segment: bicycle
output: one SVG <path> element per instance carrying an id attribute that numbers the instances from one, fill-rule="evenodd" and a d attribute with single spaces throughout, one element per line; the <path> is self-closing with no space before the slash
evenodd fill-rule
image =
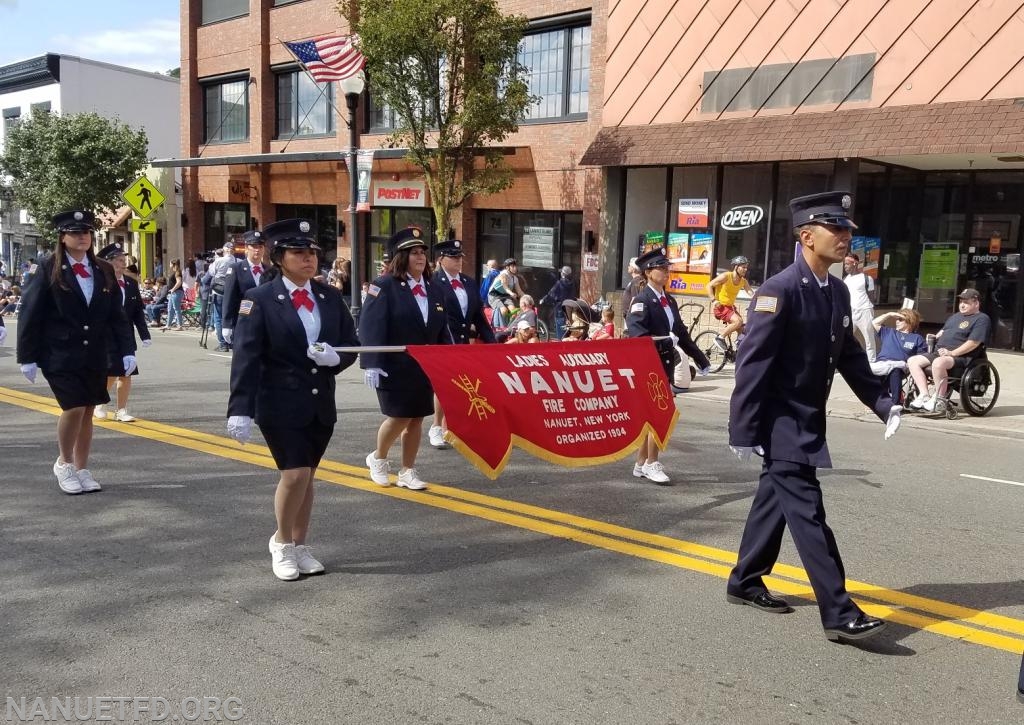
<path id="1" fill-rule="evenodd" d="M 714 329 L 707 329 L 696 335 L 692 334 L 699 326 L 700 320 L 706 309 L 701 303 L 687 302 L 680 305 L 680 311 L 697 309 L 687 330 L 696 345 L 706 356 L 711 364 L 710 372 L 715 373 L 720 372 L 728 362 L 735 364 L 737 352 L 731 338 L 727 339 L 727 347 L 724 351 L 714 342 L 718 334 Z M 723 325 L 729 324 L 723 321 Z"/>

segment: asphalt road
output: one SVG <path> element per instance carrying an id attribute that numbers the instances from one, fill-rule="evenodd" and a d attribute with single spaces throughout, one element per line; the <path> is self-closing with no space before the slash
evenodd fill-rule
<path id="1" fill-rule="evenodd" d="M 681 420 L 663 461 L 677 485 L 663 488 L 631 479 L 629 461 L 590 469 L 560 469 L 516 451 L 501 478 L 490 482 L 453 451 L 423 450 L 417 468 L 433 488 L 423 493 L 374 486 L 362 465 L 380 419 L 375 399 L 352 369 L 340 378 L 337 396 L 340 418 L 319 487 L 310 542 L 329 569 L 325 575 L 285 584 L 272 577 L 266 543 L 273 530 L 272 498 L 276 475 L 260 445 L 238 446 L 223 434 L 229 356 L 199 349 L 192 333 L 159 333 L 154 347 L 140 351 L 140 374 L 129 406 L 140 422 L 98 427 L 90 469 L 105 487 L 102 493 L 72 497 L 59 493 L 50 469 L 56 454 L 54 413 L 45 382 L 29 385 L 18 373 L 11 347 L 0 348 L 0 459 L 6 474 L 0 500 L 0 678 L 5 698 L 116 696 L 238 698 L 248 723 L 917 723 L 932 722 L 1021 723 L 1024 709 L 1013 696 L 1024 638 L 1024 455 L 1018 442 L 908 427 L 884 443 L 882 424 L 839 418 L 830 421 L 830 445 L 837 468 L 822 474 L 827 510 L 859 601 L 893 622 L 885 633 L 857 648 L 825 641 L 813 600 L 795 599 L 796 612 L 779 617 L 725 604 L 724 581 L 738 543 L 759 469 L 733 459 L 725 446 L 725 407 L 722 402 L 680 397 Z M 771 587 L 792 597 L 810 592 L 788 537 Z M 19 721 L 8 700 L 0 721 Z"/>

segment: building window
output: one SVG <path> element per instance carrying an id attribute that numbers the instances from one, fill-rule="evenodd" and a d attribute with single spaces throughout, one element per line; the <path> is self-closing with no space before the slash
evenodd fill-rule
<path id="1" fill-rule="evenodd" d="M 205 246 L 207 250 L 215 250 L 221 248 L 225 242 L 234 241 L 239 242 L 242 234 L 249 229 L 249 205 L 243 204 L 204 203 L 204 210 Z"/>
<path id="2" fill-rule="evenodd" d="M 20 107 L 3 108 L 3 127 L 5 132 L 16 125 L 20 119 L 21 111 Z"/>
<path id="3" fill-rule="evenodd" d="M 50 112 L 51 108 L 51 101 L 43 101 L 45 102 L 34 103 L 30 106 L 32 115 L 43 112 Z"/>
<path id="4" fill-rule="evenodd" d="M 305 72 L 295 71 L 277 75 L 277 138 L 286 138 L 294 135 L 301 136 L 329 135 L 335 132 L 334 96 L 335 83 L 317 84 Z"/>
<path id="5" fill-rule="evenodd" d="M 721 212 L 719 217 L 714 258 L 717 262 L 717 269 L 724 270 L 729 259 L 739 255 L 747 256 L 751 263 L 748 270 L 748 278 L 755 287 L 766 279 L 769 233 L 769 222 L 772 210 L 773 168 L 770 164 L 724 166 Z M 787 231 L 780 230 L 780 238 L 771 242 L 779 245 L 780 259 L 788 257 L 790 263 L 795 253 L 795 239 L 791 229 Z"/>
<path id="6" fill-rule="evenodd" d="M 304 219 L 312 222 L 317 233 L 317 240 L 323 251 L 323 261 L 329 264 L 333 262 L 337 255 L 338 237 L 338 218 L 337 205 L 300 205 L 278 204 L 274 206 L 277 220 L 291 219 Z"/>
<path id="7" fill-rule="evenodd" d="M 365 97 L 367 100 L 367 111 L 369 122 L 369 130 L 378 132 L 394 130 L 398 125 L 398 118 L 394 109 L 382 103 L 381 104 L 375 103 L 373 98 L 372 93 L 367 93 Z"/>
<path id="8" fill-rule="evenodd" d="M 214 143 L 242 141 L 248 139 L 248 78 L 243 78 L 204 86 L 204 143 Z"/>
<path id="9" fill-rule="evenodd" d="M 231 19 L 248 15 L 249 11 L 249 0 L 202 0 L 201 24 L 205 24 Z"/>
<path id="10" fill-rule="evenodd" d="M 273 6 L 280 6 L 287 5 L 302 1 L 303 0 L 273 0 Z"/>
<path id="11" fill-rule="evenodd" d="M 525 36 L 520 43 L 518 61 L 528 69 L 526 75 L 530 93 L 539 97 L 538 102 L 527 110 L 525 120 L 541 120 L 583 118 L 587 115 L 590 63 L 591 27 L 587 25 L 550 30 Z"/>
<path id="12" fill-rule="evenodd" d="M 491 258 L 500 264 L 507 257 L 517 258 L 519 273 L 523 280 L 525 289 L 538 300 L 547 292 L 558 278 L 557 268 L 569 265 L 573 270 L 573 278 L 578 290 L 579 273 L 582 259 L 583 216 L 580 212 L 508 211 L 479 211 L 478 216 L 478 257 L 481 265 Z"/>

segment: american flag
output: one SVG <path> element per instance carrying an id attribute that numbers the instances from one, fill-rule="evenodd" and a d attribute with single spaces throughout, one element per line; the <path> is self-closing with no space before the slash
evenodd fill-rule
<path id="1" fill-rule="evenodd" d="M 298 42 L 286 42 L 285 44 L 310 73 L 316 82 L 325 82 L 343 80 L 354 75 L 365 66 L 365 57 L 354 47 L 358 36 L 325 36 Z"/>

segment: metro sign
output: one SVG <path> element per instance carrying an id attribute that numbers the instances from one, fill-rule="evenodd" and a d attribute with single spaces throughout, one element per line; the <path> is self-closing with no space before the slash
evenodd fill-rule
<path id="1" fill-rule="evenodd" d="M 743 230 L 757 225 L 764 218 L 764 211 L 761 207 L 754 205 L 741 205 L 729 209 L 722 217 L 721 224 L 722 228 L 728 230 Z"/>

